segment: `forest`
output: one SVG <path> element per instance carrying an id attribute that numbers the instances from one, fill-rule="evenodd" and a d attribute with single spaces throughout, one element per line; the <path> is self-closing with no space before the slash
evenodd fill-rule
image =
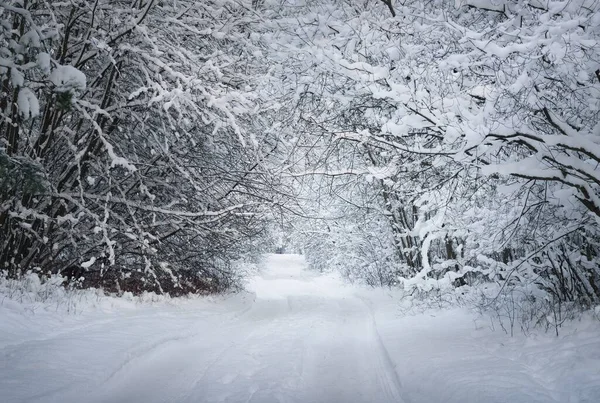
<path id="1" fill-rule="evenodd" d="M 347 280 L 376 287 L 400 288 L 408 295 L 430 303 L 457 304 L 470 301 L 500 313 L 508 306 L 524 321 L 547 328 L 600 304 L 600 3 L 595 0 L 82 0 L 1 0 L 0 5 L 0 264 L 3 278 L 16 280 L 35 275 L 43 282 L 58 278 L 67 289 L 99 288 L 108 293 L 206 294 L 238 289 L 245 276 L 243 264 L 275 250 L 302 253 L 313 271 L 337 271 Z"/>
<path id="2" fill-rule="evenodd" d="M 0 0 L 0 403 L 597 403 L 600 395 L 600 0 Z"/>

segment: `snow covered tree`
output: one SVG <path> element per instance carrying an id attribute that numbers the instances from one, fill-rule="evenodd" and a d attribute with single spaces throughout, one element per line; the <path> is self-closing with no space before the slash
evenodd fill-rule
<path id="1" fill-rule="evenodd" d="M 296 83 L 290 96 L 297 108 L 296 120 L 307 127 L 308 138 L 329 138 L 314 148 L 315 165 L 294 173 L 328 176 L 325 188 L 347 203 L 338 211 L 347 217 L 344 229 L 361 220 L 346 211 L 350 205 L 378 207 L 362 209 L 362 215 L 387 224 L 394 236 L 387 238 L 389 248 L 395 249 L 396 277 L 413 278 L 407 284 L 430 283 L 459 286 L 477 281 L 491 281 L 527 290 L 542 289 L 546 298 L 590 305 L 599 299 L 597 191 L 598 69 L 598 4 L 592 1 L 560 2 L 479 1 L 433 2 L 414 1 L 365 5 L 340 0 L 316 3 L 305 2 L 281 7 L 279 25 L 285 27 L 288 58 L 282 79 Z M 332 248 L 313 248 L 314 261 L 325 261 Z M 373 230 L 346 243 L 378 239 L 382 231 Z M 359 199 L 347 197 L 355 185 L 367 190 Z"/>
<path id="2" fill-rule="evenodd" d="M 3 141 L 0 161 L 2 206 L 0 212 L 0 261 L 12 276 L 35 268 L 110 287 L 161 290 L 163 283 L 182 290 L 184 280 L 198 288 L 220 289 L 232 283 L 231 262 L 242 248 L 287 216 L 295 229 L 310 262 L 320 269 L 336 266 L 349 276 L 376 285 L 392 284 L 461 286 L 483 281 L 540 292 L 547 299 L 591 306 L 599 301 L 598 222 L 600 215 L 598 161 L 600 58 L 598 42 L 599 6 L 593 1 L 458 0 L 357 2 L 345 0 L 123 2 L 91 1 L 49 4 L 32 0 L 3 2 L 0 71 L 2 86 L 0 129 Z"/>
<path id="3" fill-rule="evenodd" d="M 257 114 L 258 101 L 252 93 L 253 82 L 264 70 L 255 55 L 251 36 L 255 15 L 249 2 L 142 1 L 124 2 L 95 1 L 57 3 L 9 1 L 0 6 L 2 21 L 0 76 L 2 87 L 0 130 L 2 134 L 2 191 L 0 263 L 12 277 L 29 270 L 60 273 L 85 286 L 102 286 L 110 290 L 187 292 L 201 290 L 219 290 L 231 285 L 236 276 L 230 265 L 243 241 L 262 234 L 264 219 L 258 197 L 264 192 L 267 174 L 257 162 L 264 145 L 248 121 L 249 114 Z"/>

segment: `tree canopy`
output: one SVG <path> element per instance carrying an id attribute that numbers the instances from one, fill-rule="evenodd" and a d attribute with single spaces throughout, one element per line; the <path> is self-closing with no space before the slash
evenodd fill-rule
<path id="1" fill-rule="evenodd" d="M 50 3 L 34 0 L 1 2 L 0 65 L 0 263 L 8 276 L 18 277 L 29 271 L 64 274 L 71 283 L 115 291 L 158 292 L 220 291 L 235 285 L 240 273 L 235 262 L 244 256 L 275 248 L 277 232 L 285 232 L 286 246 L 302 251 L 316 270 L 339 269 L 350 279 L 378 286 L 405 286 L 421 293 L 495 283 L 497 291 L 515 290 L 537 304 L 569 303 L 588 308 L 600 302 L 599 234 L 600 214 L 600 4 L 592 0 L 455 0 L 360 1 L 342 0 L 72 1 Z"/>

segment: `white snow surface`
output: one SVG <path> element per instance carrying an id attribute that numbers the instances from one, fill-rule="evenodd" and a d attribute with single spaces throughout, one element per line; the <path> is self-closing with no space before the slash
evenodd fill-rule
<path id="1" fill-rule="evenodd" d="M 56 87 L 54 91 L 61 92 L 66 92 L 72 90 L 76 90 L 83 91 L 86 87 L 86 78 L 85 74 L 73 66 L 67 65 L 58 65 L 51 71 L 49 78 Z"/>
<path id="2" fill-rule="evenodd" d="M 473 403 L 598 402 L 600 395 L 600 325 L 593 317 L 567 325 L 559 337 L 548 334 L 510 337 L 500 331 L 493 332 L 485 321 L 464 310 L 432 311 L 411 316 L 400 314 L 398 296 L 390 291 L 368 290 L 346 285 L 334 275 L 318 275 L 307 271 L 301 255 L 268 255 L 263 272 L 247 284 L 248 292 L 226 297 L 167 299 L 142 303 L 122 298 L 97 297 L 93 300 L 72 301 L 66 305 L 28 302 L 0 294 L 0 403 L 70 402 L 230 402 L 331 403 L 338 402 Z"/>

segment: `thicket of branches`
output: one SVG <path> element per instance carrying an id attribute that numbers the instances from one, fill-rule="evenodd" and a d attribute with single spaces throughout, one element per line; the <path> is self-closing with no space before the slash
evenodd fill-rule
<path id="1" fill-rule="evenodd" d="M 15 278 L 27 271 L 61 273 L 85 286 L 100 285 L 110 290 L 215 291 L 231 287 L 237 274 L 230 265 L 244 250 L 258 250 L 275 218 L 294 230 L 293 241 L 316 269 L 337 268 L 350 278 L 376 285 L 403 285 L 423 294 L 478 284 L 496 285 L 486 301 L 491 307 L 509 294 L 532 306 L 594 306 L 600 302 L 599 234 L 600 212 L 600 4 L 596 1 L 515 0 L 301 1 L 91 1 L 52 3 L 20 0 L 1 3 L 0 66 L 0 195 L 0 262 L 6 274 Z"/>
<path id="2" fill-rule="evenodd" d="M 349 276 L 376 285 L 402 284 L 425 293 L 445 287 L 462 287 L 480 283 L 497 284 L 487 303 L 494 305 L 505 292 L 549 309 L 568 304 L 586 308 L 600 303 L 599 231 L 600 81 L 600 5 L 593 1 L 419 1 L 368 3 L 341 1 L 303 3 L 302 13 L 296 16 L 303 29 L 292 30 L 292 17 L 281 18 L 277 24 L 289 27 L 295 55 L 288 63 L 295 70 L 297 119 L 315 142 L 313 159 L 320 162 L 291 172 L 310 198 L 318 190 L 328 197 L 318 205 L 325 220 L 298 226 L 299 236 L 314 267 L 338 266 Z"/>
<path id="3" fill-rule="evenodd" d="M 102 287 L 111 291 L 152 291 L 179 294 L 194 291 L 219 291 L 235 285 L 238 275 L 230 264 L 244 251 L 243 244 L 264 234 L 264 210 L 259 198 L 273 183 L 259 162 L 273 146 L 268 129 L 262 130 L 259 104 L 252 87 L 264 69 L 254 54 L 251 35 L 256 18 L 250 2 L 128 0 L 124 1 L 91 0 L 58 2 L 19 0 L 0 2 L 0 134 L 0 268 L 7 276 L 18 277 L 28 271 L 59 273 L 82 287 Z"/>

